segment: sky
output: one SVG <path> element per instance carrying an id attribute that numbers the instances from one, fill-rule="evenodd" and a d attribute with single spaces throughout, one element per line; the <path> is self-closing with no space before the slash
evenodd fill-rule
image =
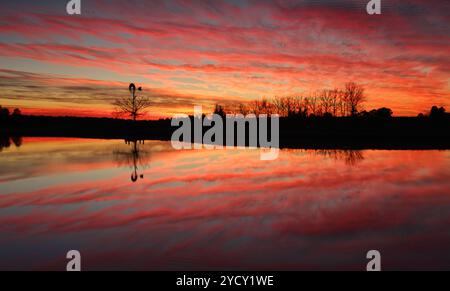
<path id="1" fill-rule="evenodd" d="M 202 105 L 208 112 L 216 102 L 226 105 L 267 97 L 307 95 L 318 90 L 340 88 L 350 81 L 357 82 L 365 87 L 367 99 L 365 109 L 390 107 L 397 116 L 412 115 L 428 111 L 433 105 L 450 107 L 450 0 L 412 0 L 404 1 L 382 0 L 382 15 L 368 15 L 366 11 L 367 0 L 219 0 L 127 1 L 81 0 L 82 15 L 67 15 L 66 8 L 67 0 L 45 0 L 33 1 L 17 0 L 0 2 L 0 105 L 7 107 L 18 107 L 28 114 L 91 116 L 112 116 L 114 99 L 128 94 L 128 83 L 133 82 L 144 88 L 143 95 L 151 99 L 152 105 L 146 117 L 152 119 L 172 116 L 178 113 L 192 113 L 194 105 Z"/>

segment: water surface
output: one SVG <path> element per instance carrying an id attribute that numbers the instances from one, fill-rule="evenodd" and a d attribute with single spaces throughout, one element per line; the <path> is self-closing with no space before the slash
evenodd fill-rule
<path id="1" fill-rule="evenodd" d="M 0 155 L 0 269 L 37 270 L 44 269 L 65 270 L 65 252 L 73 249 L 81 251 L 83 270 L 261 270 L 348 269 L 365 270 L 367 251 L 374 249 L 381 251 L 383 269 L 450 269 L 450 151 L 337 151 L 283 150 L 275 162 L 260 161 L 260 150 L 173 151 L 168 142 L 148 141 L 143 144 L 101 140 L 24 138 L 18 145 L 2 149 Z"/>

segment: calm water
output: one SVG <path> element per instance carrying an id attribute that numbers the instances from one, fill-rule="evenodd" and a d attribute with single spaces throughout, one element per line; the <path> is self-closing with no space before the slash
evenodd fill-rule
<path id="1" fill-rule="evenodd" d="M 290 150 L 282 151 L 278 160 L 271 162 L 259 161 L 259 150 L 173 151 L 167 142 L 147 142 L 135 145 L 119 141 L 59 139 L 25 139 L 20 147 L 3 148 L 0 157 L 0 269 L 46 269 L 65 270 L 65 252 L 74 249 L 81 251 L 83 269 L 153 270 L 258 269 L 300 270 L 305 269 L 348 269 L 365 270 L 367 250 L 381 250 L 383 269 L 450 269 L 450 151 L 318 151 Z"/>

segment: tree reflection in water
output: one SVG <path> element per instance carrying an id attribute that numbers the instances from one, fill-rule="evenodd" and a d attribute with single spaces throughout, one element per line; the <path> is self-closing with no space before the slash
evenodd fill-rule
<path id="1" fill-rule="evenodd" d="M 354 166 L 358 164 L 360 162 L 364 160 L 364 158 L 363 151 L 359 150 L 344 150 L 328 149 L 324 149 L 322 150 L 316 150 L 315 149 L 314 154 L 322 156 L 336 160 L 341 160 L 345 161 L 346 164 L 350 166 Z"/>
<path id="2" fill-rule="evenodd" d="M 142 171 L 139 175 L 139 172 L 144 170 L 149 165 L 150 161 L 150 152 L 144 148 L 145 142 L 144 140 L 125 140 L 125 144 L 129 146 L 128 150 L 119 149 L 114 151 L 113 153 L 115 161 L 119 166 L 126 166 L 132 168 L 131 180 L 133 183 L 137 182 L 139 178 L 142 179 L 145 177 Z"/>
<path id="3" fill-rule="evenodd" d="M 11 145 L 11 141 L 17 148 L 21 147 L 22 143 L 22 137 L 18 136 L 8 137 L 10 136 L 4 135 L 0 135 L 0 153 L 3 149 L 4 148 L 9 148 Z"/>

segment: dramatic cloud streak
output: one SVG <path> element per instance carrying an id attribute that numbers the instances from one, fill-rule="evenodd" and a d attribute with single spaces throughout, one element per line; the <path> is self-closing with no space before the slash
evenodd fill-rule
<path id="1" fill-rule="evenodd" d="M 450 199 L 448 193 L 450 177 L 448 151 L 367 151 L 359 152 L 283 150 L 275 163 L 259 162 L 259 150 L 197 151 L 174 152 L 167 142 L 149 142 L 141 148 L 149 152 L 148 164 L 138 165 L 145 178 L 134 184 L 130 181 L 130 165 L 113 163 L 113 152 L 131 150 L 120 141 L 46 140 L 25 140 L 20 152 L 10 149 L 3 152 L 0 179 L 0 268 L 13 267 L 18 269 L 43 268 L 58 268 L 65 265 L 63 254 L 69 249 L 79 249 L 83 254 L 85 269 L 201 269 L 207 268 L 278 269 L 331 269 L 335 268 L 364 269 L 366 251 L 375 248 L 383 251 L 383 265 L 385 269 L 412 268 L 431 269 L 448 268 L 450 236 L 448 232 Z M 28 250 L 42 255 L 20 258 Z"/>
<path id="2" fill-rule="evenodd" d="M 7 88 L 2 86 L 0 98 L 7 105 L 18 105 L 41 112 L 71 108 L 83 115 L 108 115 L 111 110 L 108 102 L 117 94 L 127 94 L 122 85 L 132 81 L 141 82 L 155 101 L 151 116 L 158 117 L 189 110 L 191 103 L 199 103 L 210 107 L 217 101 L 224 103 L 257 98 L 308 93 L 319 88 L 341 87 L 346 81 L 358 81 L 366 86 L 369 99 L 367 107 L 389 106 L 399 115 L 417 114 L 433 105 L 450 106 L 450 59 L 447 53 L 450 49 L 449 6 L 448 1 L 411 1 L 405 2 L 383 1 L 383 15 L 369 17 L 365 12 L 366 1 L 350 0 L 332 1 L 116 1 L 87 1 L 83 2 L 83 16 L 65 16 L 65 3 L 21 1 L 2 3 L 0 29 L 0 57 L 3 67 L 0 82 L 9 82 L 4 70 L 33 74 L 34 78 L 21 85 L 20 80 Z M 79 107 L 75 100 L 84 99 L 94 107 L 97 113 Z M 53 84 L 30 84 L 49 75 L 55 78 Z M 68 89 L 62 79 L 73 79 L 72 90 Z"/>

